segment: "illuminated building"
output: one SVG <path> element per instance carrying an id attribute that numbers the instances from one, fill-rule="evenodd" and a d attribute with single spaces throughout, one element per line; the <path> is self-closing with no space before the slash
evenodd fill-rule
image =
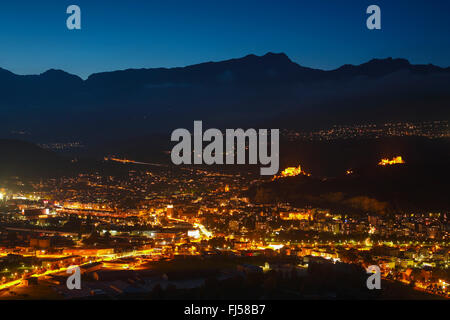
<path id="1" fill-rule="evenodd" d="M 402 158 L 401 156 L 396 156 L 398 157 L 395 157 L 390 160 L 387 158 L 381 159 L 379 163 L 377 163 L 381 166 L 391 165 L 398 164 L 404 164 L 405 162 Z"/>
<path id="2" fill-rule="evenodd" d="M 187 232 L 188 237 L 191 237 L 196 239 L 200 238 L 200 231 L 198 230 L 188 230 L 188 234 Z"/>
<path id="3" fill-rule="evenodd" d="M 173 217 L 174 215 L 174 206 L 172 205 L 168 205 L 167 208 L 167 216 L 169 217 Z"/>
<path id="4" fill-rule="evenodd" d="M 308 220 L 311 218 L 311 214 L 308 210 L 307 212 L 284 212 L 280 213 L 280 218 L 283 220 Z"/>
<path id="5" fill-rule="evenodd" d="M 301 175 L 310 176 L 310 174 L 303 171 L 300 165 L 297 167 L 288 167 L 281 172 L 278 176 L 274 176 L 273 180 L 281 178 L 290 177 Z"/>

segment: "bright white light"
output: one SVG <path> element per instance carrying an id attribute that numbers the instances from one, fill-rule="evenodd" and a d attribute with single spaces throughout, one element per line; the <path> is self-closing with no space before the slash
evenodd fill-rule
<path id="1" fill-rule="evenodd" d="M 271 244 L 268 246 L 274 250 L 278 250 L 284 247 L 284 245 L 282 244 L 279 245 Z"/>
<path id="2" fill-rule="evenodd" d="M 196 238 L 196 239 L 200 238 L 200 234 L 199 230 L 188 230 L 188 237 Z"/>

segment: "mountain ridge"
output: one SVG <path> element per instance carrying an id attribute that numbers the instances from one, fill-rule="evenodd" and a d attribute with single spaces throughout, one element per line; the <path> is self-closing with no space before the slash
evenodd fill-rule
<path id="1" fill-rule="evenodd" d="M 232 63 L 253 61 L 266 62 L 282 61 L 293 65 L 305 70 L 313 70 L 328 73 L 357 68 L 361 68 L 378 63 L 382 63 L 386 65 L 397 65 L 401 64 L 404 68 L 410 67 L 423 68 L 430 68 L 430 71 L 441 71 L 450 72 L 450 67 L 442 67 L 431 64 L 411 64 L 408 59 L 400 58 L 394 58 L 390 57 L 382 58 L 374 58 L 366 62 L 359 64 L 345 64 L 334 69 L 327 70 L 303 66 L 290 59 L 288 55 L 282 52 L 278 53 L 269 52 L 260 56 L 253 54 L 249 54 L 239 58 L 233 58 L 224 60 L 203 62 L 180 67 L 164 67 L 142 68 L 130 68 L 99 72 L 92 73 L 85 79 L 83 79 L 77 75 L 64 71 L 65 70 L 51 68 L 39 74 L 30 74 L 20 75 L 1 67 L 0 68 L 0 75 L 7 73 L 18 77 L 43 76 L 53 73 L 57 73 L 64 74 L 79 78 L 84 82 L 88 82 L 90 78 L 100 75 L 117 73 L 135 71 L 172 71 L 187 70 L 216 64 L 217 65 L 224 65 Z M 392 69 L 386 72 L 392 72 Z"/>
<path id="2" fill-rule="evenodd" d="M 221 128 L 243 127 L 318 128 L 334 124 L 347 124 L 370 121 L 425 120 L 445 120 L 450 118 L 448 106 L 450 102 L 450 68 L 443 68 L 432 65 L 414 65 L 405 59 L 373 59 L 360 65 L 346 65 L 334 70 L 323 70 L 304 67 L 292 61 L 285 53 L 270 53 L 260 56 L 251 54 L 244 57 L 172 68 L 128 69 L 93 74 L 84 80 L 62 70 L 51 69 L 38 75 L 16 75 L 4 69 L 0 69 L 0 137 L 11 137 L 11 132 L 29 131 L 35 141 L 103 139 L 107 136 L 129 137 L 171 131 L 176 128 L 191 126 L 194 120 L 202 119 L 210 126 Z"/>

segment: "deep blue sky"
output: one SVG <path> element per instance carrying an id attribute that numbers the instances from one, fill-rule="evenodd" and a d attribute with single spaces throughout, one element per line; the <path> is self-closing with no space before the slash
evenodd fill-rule
<path id="1" fill-rule="evenodd" d="M 0 4 L 0 66 L 19 74 L 36 74 L 51 68 L 58 68 L 85 77 L 95 72 L 129 68 L 182 66 L 207 61 L 214 61 L 243 56 L 252 53 L 259 55 L 269 52 L 284 52 L 293 60 L 301 65 L 325 69 L 332 69 L 346 63 L 358 64 L 375 57 L 404 57 L 415 63 L 431 63 L 446 67 L 450 65 L 450 1 L 444 0 L 419 1 L 391 0 L 387 1 L 373 0 L 297 0 L 293 1 L 273 0 L 162 0 L 158 1 L 146 0 L 70 0 L 46 0 L 14 1 L 2 0 Z M 82 30 L 72 32 L 66 28 L 66 7 L 71 4 L 80 5 L 82 13 Z M 366 7 L 371 4 L 380 5 L 382 13 L 382 31 L 369 31 L 366 27 Z"/>

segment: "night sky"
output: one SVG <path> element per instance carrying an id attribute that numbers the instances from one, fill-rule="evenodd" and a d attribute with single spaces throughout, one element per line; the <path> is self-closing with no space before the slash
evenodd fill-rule
<path id="1" fill-rule="evenodd" d="M 1 1 L 0 6 L 0 67 L 19 74 L 37 74 L 51 68 L 61 69 L 85 77 L 94 72 L 131 68 L 170 67 L 241 57 L 251 53 L 261 55 L 270 52 L 284 52 L 294 61 L 304 66 L 325 69 L 332 69 L 346 63 L 359 64 L 374 58 L 397 57 L 407 58 L 413 63 L 431 63 L 445 67 L 450 66 L 450 1 L 378 0 L 365 1 L 335 0 L 302 1 L 232 0 L 163 0 L 157 1 L 145 0 L 109 1 L 94 0 L 55 0 L 27 1 L 17 0 L 13 1 Z M 66 25 L 66 7 L 72 4 L 80 5 L 82 14 L 82 30 L 67 30 Z M 372 4 L 380 5 L 382 14 L 382 30 L 367 30 L 366 25 L 366 7 Z"/>

